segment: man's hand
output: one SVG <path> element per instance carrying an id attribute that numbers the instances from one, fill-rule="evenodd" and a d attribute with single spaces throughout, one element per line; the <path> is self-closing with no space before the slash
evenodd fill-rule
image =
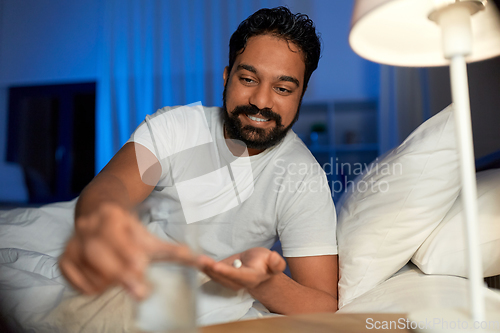
<path id="1" fill-rule="evenodd" d="M 144 278 L 144 271 L 151 260 L 168 260 L 190 265 L 197 265 L 197 259 L 186 246 L 166 243 L 151 235 L 135 216 L 117 205 L 103 203 L 97 211 L 89 215 L 79 217 L 75 223 L 75 233 L 69 241 L 65 251 L 61 257 L 59 263 L 62 273 L 75 288 L 86 294 L 93 294 L 100 293 L 114 285 L 121 285 L 139 300 L 148 294 L 148 288 Z"/>
<path id="2" fill-rule="evenodd" d="M 252 248 L 243 252 L 229 257 L 219 262 L 216 262 L 208 258 L 203 258 L 204 272 L 215 281 L 235 291 L 243 288 L 250 289 L 257 287 L 258 285 L 284 270 L 286 266 L 285 260 L 277 253 L 264 248 Z M 233 262 L 237 259 L 241 260 L 242 265 L 239 269 L 232 266 Z"/>

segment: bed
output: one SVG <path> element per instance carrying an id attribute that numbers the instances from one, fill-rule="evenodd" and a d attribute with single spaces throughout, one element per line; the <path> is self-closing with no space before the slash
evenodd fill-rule
<path id="1" fill-rule="evenodd" d="M 449 308 L 456 307 L 468 308 L 467 287 L 458 166 L 453 124 L 453 113 L 450 106 L 420 126 L 398 147 L 376 160 L 348 188 L 337 206 L 338 220 L 337 234 L 339 249 L 339 313 L 385 312 L 404 313 L 431 307 Z M 3 325 L 17 331 L 44 332 L 62 332 L 129 331 L 133 330 L 134 302 L 120 289 L 114 288 L 99 296 L 83 296 L 75 292 L 62 277 L 56 262 L 73 230 L 74 200 L 35 208 L 16 209 L 0 212 L 0 313 Z M 480 244 L 483 255 L 483 273 L 484 277 L 500 275 L 500 169 L 490 169 L 477 172 Z M 232 295 L 234 301 L 230 306 L 224 305 L 215 298 L 206 297 L 199 300 L 199 324 L 204 325 L 262 315 L 262 311 L 256 310 L 247 294 Z M 489 311 L 500 313 L 500 292 L 485 287 L 486 306 Z M 154 233 L 159 229 L 153 223 L 147 227 Z M 203 287 L 217 288 L 216 284 Z"/>

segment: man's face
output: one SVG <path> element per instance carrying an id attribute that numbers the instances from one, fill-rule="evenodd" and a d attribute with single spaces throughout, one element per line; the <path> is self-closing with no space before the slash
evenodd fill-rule
<path id="1" fill-rule="evenodd" d="M 241 140 L 248 146 L 250 154 L 255 154 L 278 143 L 284 137 L 295 121 L 301 101 L 303 88 L 305 67 L 303 56 L 298 47 L 292 43 L 270 35 L 262 35 L 249 38 L 243 52 L 237 56 L 231 72 L 224 70 L 224 85 L 225 134 L 228 138 Z"/>

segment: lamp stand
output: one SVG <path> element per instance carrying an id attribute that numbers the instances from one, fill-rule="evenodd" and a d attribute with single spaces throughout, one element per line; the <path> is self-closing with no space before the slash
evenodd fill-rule
<path id="1" fill-rule="evenodd" d="M 442 31 L 444 56 L 450 60 L 450 75 L 452 98 L 454 110 L 455 131 L 459 156 L 462 189 L 461 194 L 464 211 L 464 230 L 466 235 L 470 309 L 470 314 L 456 310 L 430 309 L 409 315 L 410 320 L 419 321 L 439 318 L 442 324 L 430 329 L 422 329 L 421 332 L 452 332 L 458 329 L 473 331 L 487 332 L 488 327 L 480 327 L 486 322 L 483 286 L 482 262 L 478 239 L 477 210 L 477 191 L 470 110 L 467 73 L 465 56 L 472 52 L 472 33 L 470 19 L 472 12 L 468 6 L 460 3 L 455 3 L 437 11 L 431 15 L 441 27 Z M 444 322 L 448 322 L 448 326 L 443 326 Z M 449 324 L 453 322 L 454 328 Z"/>
<path id="2" fill-rule="evenodd" d="M 465 217 L 465 226 L 464 230 L 466 235 L 469 287 L 470 309 L 473 321 L 485 321 L 485 310 L 483 290 L 484 281 L 483 276 L 482 261 L 478 238 L 477 212 L 477 190 L 473 147 L 473 143 L 471 122 L 466 65 L 465 60 L 463 56 L 456 56 L 451 59 L 450 72 L 453 105 L 454 104 L 456 136 L 459 152 L 462 189 L 461 194 Z"/>
<path id="3" fill-rule="evenodd" d="M 415 324 L 409 327 L 418 332 L 447 332 L 451 333 L 459 331 L 464 332 L 492 332 L 488 326 L 488 322 L 494 322 L 491 314 L 485 315 L 481 254 L 479 248 L 477 218 L 477 187 L 476 183 L 472 133 L 466 64 L 464 55 L 458 55 L 451 58 L 450 71 L 451 88 L 454 112 L 455 130 L 460 162 L 460 169 L 462 188 L 461 194 L 464 211 L 464 230 L 466 235 L 469 291 L 469 312 L 465 309 L 453 309 L 431 308 L 408 314 L 408 319 Z"/>

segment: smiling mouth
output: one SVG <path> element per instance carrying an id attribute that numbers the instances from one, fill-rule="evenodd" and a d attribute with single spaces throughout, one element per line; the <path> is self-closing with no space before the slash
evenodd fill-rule
<path id="1" fill-rule="evenodd" d="M 266 122 L 270 120 L 271 119 L 263 118 L 259 118 L 254 116 L 248 115 L 247 116 L 248 118 L 254 121 L 261 122 Z"/>

